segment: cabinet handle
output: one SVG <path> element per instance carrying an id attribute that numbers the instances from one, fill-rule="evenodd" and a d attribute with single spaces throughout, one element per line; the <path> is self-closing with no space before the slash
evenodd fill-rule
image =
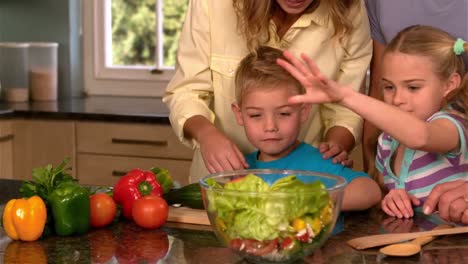
<path id="1" fill-rule="evenodd" d="M 0 137 L 0 142 L 3 142 L 8 141 L 14 138 L 14 136 L 15 135 L 10 134 Z"/>
<path id="2" fill-rule="evenodd" d="M 113 170 L 112 172 L 112 176 L 119 177 L 126 175 L 128 173 L 125 171 Z"/>
<path id="3" fill-rule="evenodd" d="M 156 139 L 155 141 L 151 140 L 144 140 L 130 139 L 112 138 L 112 143 L 119 144 L 132 144 L 143 145 L 162 146 L 167 146 L 168 144 L 169 143 L 165 140 L 157 141 Z"/>

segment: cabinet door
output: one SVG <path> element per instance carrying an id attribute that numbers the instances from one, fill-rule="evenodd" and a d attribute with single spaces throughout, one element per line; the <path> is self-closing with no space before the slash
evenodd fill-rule
<path id="1" fill-rule="evenodd" d="M 168 169 L 173 179 L 182 185 L 188 184 L 188 175 L 191 162 L 184 160 L 163 159 L 151 158 L 129 157 L 102 155 L 84 154 L 77 154 L 77 173 L 80 183 L 88 185 L 107 186 L 113 186 L 125 174 L 132 169 L 137 168 L 145 169 L 146 170 L 152 167 L 158 167 Z"/>
<path id="2" fill-rule="evenodd" d="M 187 147 L 181 144 L 169 125 L 147 124 L 111 123 L 93 122 L 77 122 L 77 152 L 82 153 L 99 154 L 116 155 L 151 158 L 162 158 L 192 160 L 193 151 Z"/>
<path id="3" fill-rule="evenodd" d="M 0 121 L 0 178 L 5 179 L 12 179 L 13 177 L 13 134 L 12 130 L 11 121 Z"/>
<path id="4" fill-rule="evenodd" d="M 41 167 L 51 164 L 55 167 L 59 165 L 66 157 L 70 158 L 69 166 L 74 168 L 75 164 L 75 127 L 74 122 L 68 121 L 20 120 L 14 120 L 13 125 L 14 140 L 13 145 L 13 170 L 15 179 L 31 179 L 32 175 L 32 168 Z M 71 174 L 74 176 L 74 169 Z"/>

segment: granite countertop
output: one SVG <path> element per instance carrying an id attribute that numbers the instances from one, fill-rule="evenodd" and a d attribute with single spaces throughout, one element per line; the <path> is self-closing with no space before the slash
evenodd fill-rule
<path id="1" fill-rule="evenodd" d="M 144 230 L 130 222 L 122 221 L 108 227 L 91 231 L 84 235 L 64 237 L 51 237 L 33 242 L 12 242 L 0 228 L 0 263 L 152 263 L 156 263 L 158 259 L 162 259 L 161 263 L 179 264 L 192 263 L 214 264 L 225 263 L 247 263 L 232 251 L 220 244 L 209 226 L 172 223 L 166 223 L 162 228 L 155 230 Z M 422 253 L 409 257 L 385 257 L 379 254 L 377 248 L 357 251 L 347 245 L 346 241 L 352 238 L 373 234 L 388 232 L 399 232 L 427 230 L 435 227 L 434 217 L 428 217 L 418 214 L 412 219 L 402 220 L 385 217 L 379 209 L 366 211 L 350 213 L 345 216 L 345 231 L 329 238 L 325 244 L 311 255 L 295 263 L 406 263 L 445 263 L 449 264 L 468 263 L 468 238 L 465 234 L 440 237 L 424 247 Z M 0 180 L 0 195 L 2 204 L 10 197 L 18 197 L 18 189 L 20 182 L 13 180 Z"/>
<path id="2" fill-rule="evenodd" d="M 91 97 L 73 98 L 54 101 L 16 103 L 0 102 L 0 118 L 20 118 L 43 119 L 80 120 L 107 121 L 112 122 L 160 123 L 158 124 L 169 124 L 168 116 L 169 110 L 160 98 L 96 96 Z"/>

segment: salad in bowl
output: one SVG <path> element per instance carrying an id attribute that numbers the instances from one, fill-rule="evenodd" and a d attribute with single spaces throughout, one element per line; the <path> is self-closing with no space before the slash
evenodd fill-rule
<path id="1" fill-rule="evenodd" d="M 340 210 L 343 191 L 346 181 L 341 177 L 305 171 L 287 170 L 272 170 L 261 169 L 257 170 L 247 170 L 218 173 L 209 175 L 200 180 L 205 207 L 211 223 L 219 240 L 226 246 L 234 250 L 251 261 L 262 261 L 278 262 L 291 261 L 309 255 L 326 241 L 334 227 Z"/>

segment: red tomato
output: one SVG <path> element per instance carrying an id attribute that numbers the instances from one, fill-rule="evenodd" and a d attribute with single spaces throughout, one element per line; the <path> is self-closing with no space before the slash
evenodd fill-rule
<path id="1" fill-rule="evenodd" d="M 90 196 L 90 223 L 92 227 L 103 227 L 110 224 L 113 221 L 117 211 L 117 207 L 115 202 L 111 196 L 105 193 L 97 193 Z"/>
<path id="2" fill-rule="evenodd" d="M 139 198 L 134 202 L 132 210 L 132 215 L 134 220 L 136 224 L 144 228 L 158 228 L 162 226 L 166 222 L 168 215 L 168 206 L 166 202 L 163 198 L 156 196 L 150 195 L 148 196 L 144 196 Z"/>

